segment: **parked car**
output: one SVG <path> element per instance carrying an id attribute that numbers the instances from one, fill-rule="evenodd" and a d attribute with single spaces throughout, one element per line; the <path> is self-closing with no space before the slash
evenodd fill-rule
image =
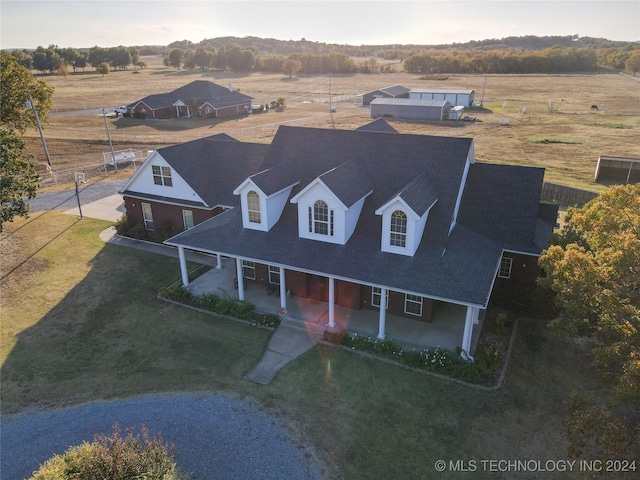
<path id="1" fill-rule="evenodd" d="M 127 107 L 125 106 L 117 106 L 119 107 L 115 107 L 114 111 L 117 117 L 119 113 L 120 114 L 125 115 L 123 114 L 127 113 Z"/>

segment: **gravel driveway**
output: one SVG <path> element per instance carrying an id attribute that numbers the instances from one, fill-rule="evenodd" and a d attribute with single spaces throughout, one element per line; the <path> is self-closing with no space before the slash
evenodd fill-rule
<path id="1" fill-rule="evenodd" d="M 295 437 L 278 418 L 267 415 L 256 406 L 224 395 L 203 393 L 144 396 L 109 402 L 96 402 L 69 408 L 47 411 L 39 410 L 2 417 L 0 465 L 1 479 L 16 480 L 27 478 L 45 461 L 56 453 L 63 453 L 70 446 L 93 440 L 94 433 L 111 434 L 116 421 L 122 431 L 132 426 L 138 435 L 142 426 L 148 427 L 150 435 L 160 432 L 165 442 L 175 444 L 175 463 L 196 480 L 230 479 L 251 480 L 285 479 L 289 480 L 322 479 L 322 465 L 311 448 Z"/>

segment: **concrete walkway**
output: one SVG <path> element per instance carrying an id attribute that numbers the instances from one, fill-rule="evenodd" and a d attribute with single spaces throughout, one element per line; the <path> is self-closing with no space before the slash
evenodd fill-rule
<path id="1" fill-rule="evenodd" d="M 245 378 L 254 382 L 262 384 L 268 384 L 275 375 L 287 364 L 313 347 L 319 340 L 320 334 L 306 329 L 303 324 L 289 319 L 284 319 L 271 337 L 266 350 L 262 358 L 255 367 L 246 374 Z"/>

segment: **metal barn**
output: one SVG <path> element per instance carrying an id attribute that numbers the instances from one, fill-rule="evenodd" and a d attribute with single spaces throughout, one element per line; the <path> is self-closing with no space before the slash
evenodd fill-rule
<path id="1" fill-rule="evenodd" d="M 376 98 L 371 103 L 371 118 L 386 117 L 392 117 L 406 119 L 435 120 L 442 120 L 448 117 L 449 111 L 451 107 L 451 102 L 444 100 L 440 101 L 424 100 L 398 99 L 384 98 Z"/>
<path id="2" fill-rule="evenodd" d="M 475 90 L 449 89 L 433 89 L 415 88 L 410 90 L 409 95 L 409 99 L 414 100 L 447 100 L 454 106 L 470 107 L 473 105 Z"/>

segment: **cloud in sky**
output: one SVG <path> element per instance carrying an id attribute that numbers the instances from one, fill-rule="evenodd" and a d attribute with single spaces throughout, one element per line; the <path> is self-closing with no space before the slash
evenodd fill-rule
<path id="1" fill-rule="evenodd" d="M 34 48 L 39 45 L 55 44 L 62 47 L 76 47 L 131 45 L 166 45 L 177 40 L 189 40 L 196 43 L 206 38 L 225 36 L 253 36 L 286 40 L 306 40 L 343 44 L 445 44 L 511 36 L 538 35 L 578 35 L 630 41 L 640 41 L 640 4 L 639 0 L 611 1 L 566 0 L 562 1 L 530 0 L 514 1 L 492 0 L 402 1 L 268 1 L 136 0 L 132 1 L 112 0 L 1 0 L 0 5 L 0 48 Z"/>

